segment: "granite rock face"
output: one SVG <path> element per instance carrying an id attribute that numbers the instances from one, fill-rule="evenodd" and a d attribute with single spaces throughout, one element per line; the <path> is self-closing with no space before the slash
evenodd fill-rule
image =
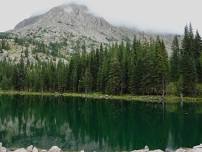
<path id="1" fill-rule="evenodd" d="M 5 61 L 3 60 L 11 61 L 15 63 L 19 63 L 22 54 L 26 64 L 28 60 L 31 63 L 36 63 L 39 61 L 47 62 L 52 61 L 58 63 L 60 60 L 67 64 L 72 52 L 79 49 L 81 50 L 84 45 L 87 51 L 100 47 L 101 42 L 104 46 L 108 46 L 115 42 L 119 43 L 133 40 L 134 36 L 141 41 L 147 40 L 154 39 L 159 35 L 161 39 L 163 39 L 165 43 L 166 48 L 169 55 L 171 52 L 171 45 L 173 40 L 174 34 L 165 34 L 148 32 L 144 32 L 140 30 L 135 28 L 131 29 L 130 28 L 114 26 L 102 17 L 97 16 L 93 13 L 87 7 L 83 5 L 73 4 L 67 4 L 58 6 L 51 9 L 47 12 L 41 15 L 36 16 L 28 18 L 17 24 L 13 30 L 8 31 L 12 38 L 8 40 L 10 46 L 10 50 L 0 50 L 0 61 Z M 46 46 L 50 46 L 50 44 L 54 44 L 61 47 L 58 52 L 59 55 L 55 57 L 51 53 L 54 51 L 49 48 L 44 52 L 36 52 L 33 50 L 37 49 L 37 46 L 31 43 L 27 47 L 16 44 L 15 39 L 16 37 L 20 39 L 34 41 L 32 42 L 42 43 L 46 45 Z M 28 50 L 28 55 L 25 59 L 25 50 Z"/>
<path id="2" fill-rule="evenodd" d="M 18 34 L 22 36 L 29 36 L 40 37 L 44 40 L 48 42 L 56 41 L 60 41 L 64 38 L 70 38 L 73 40 L 78 40 L 83 39 L 87 41 L 91 41 L 107 43 L 111 41 L 118 41 L 126 39 L 132 39 L 134 35 L 135 31 L 131 31 L 127 29 L 116 27 L 107 22 L 106 20 L 100 17 L 93 15 L 87 7 L 82 5 L 72 4 L 67 5 L 63 5 L 53 8 L 45 14 L 38 16 L 33 17 L 26 19 L 18 24 L 12 32 Z"/>
<path id="3" fill-rule="evenodd" d="M 134 34 L 139 39 L 150 39 L 151 37 L 155 38 L 158 34 L 149 32 L 151 33 L 141 31 L 135 28 L 131 29 L 124 27 L 118 27 L 111 24 L 103 18 L 95 15 L 89 10 L 86 6 L 77 4 L 67 4 L 65 5 L 57 6 L 48 11 L 47 13 L 37 16 L 26 19 L 18 24 L 16 26 L 11 32 L 18 35 L 22 37 L 29 37 L 37 39 L 42 40 L 47 43 L 52 42 L 57 42 L 66 41 L 70 49 L 74 47 L 78 42 L 83 43 L 85 42 L 86 47 L 89 48 L 99 46 L 100 43 L 108 44 L 114 42 L 118 42 L 130 40 L 134 39 Z M 162 39 L 164 39 L 167 48 L 170 49 L 173 36 L 172 34 L 159 34 Z"/>

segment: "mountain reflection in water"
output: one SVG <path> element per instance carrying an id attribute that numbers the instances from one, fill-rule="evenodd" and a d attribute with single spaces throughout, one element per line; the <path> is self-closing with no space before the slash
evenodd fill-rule
<path id="1" fill-rule="evenodd" d="M 198 104 L 184 104 L 182 108 L 180 105 L 164 105 L 164 107 L 160 104 L 137 103 L 124 101 L 113 101 L 101 100 L 51 96 L 47 97 L 43 96 L 0 96 L 0 140 L 6 147 L 25 147 L 31 144 L 41 148 L 48 148 L 54 145 L 57 145 L 65 150 L 79 150 L 83 149 L 87 151 L 109 151 L 130 150 L 143 148 L 146 144 L 151 149 L 159 148 L 164 149 L 168 146 L 172 148 L 180 147 L 182 146 L 191 147 L 202 142 L 202 105 Z"/>

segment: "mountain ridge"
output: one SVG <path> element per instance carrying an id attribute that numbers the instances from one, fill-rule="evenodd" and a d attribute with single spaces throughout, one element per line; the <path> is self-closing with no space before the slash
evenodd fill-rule
<path id="1" fill-rule="evenodd" d="M 19 62 L 21 57 L 24 57 L 32 63 L 35 63 L 39 61 L 48 61 L 53 60 L 57 62 L 60 60 L 67 62 L 72 52 L 76 50 L 82 50 L 84 44 L 87 51 L 98 48 L 102 42 L 103 46 L 108 46 L 114 43 L 128 42 L 128 41 L 132 42 L 135 35 L 138 40 L 144 41 L 150 41 L 150 39 L 155 39 L 159 35 L 162 40 L 164 40 L 167 51 L 170 56 L 171 52 L 171 46 L 174 35 L 172 34 L 162 34 L 158 33 L 146 32 L 133 28 L 121 27 L 113 25 L 107 21 L 102 17 L 95 16 L 87 7 L 83 5 L 73 4 L 66 4 L 55 7 L 51 9 L 47 12 L 43 14 L 37 16 L 33 16 L 22 21 L 17 24 L 14 29 L 7 32 L 10 33 L 7 40 L 10 47 L 8 50 L 1 50 L 0 61 L 7 60 L 17 62 Z M 0 43 L 4 37 L 0 35 Z M 29 55 L 25 55 L 26 50 Z"/>
<path id="2" fill-rule="evenodd" d="M 132 40 L 135 34 L 138 39 L 143 39 L 143 38 L 147 39 L 154 38 L 158 35 L 164 40 L 168 49 L 170 49 L 171 42 L 170 42 L 173 37 L 173 34 L 148 33 L 134 28 L 134 29 L 123 27 L 116 26 L 112 24 L 107 21 L 102 17 L 96 16 L 89 10 L 87 6 L 73 3 L 69 3 L 71 4 L 66 4 L 55 7 L 51 9 L 47 12 L 41 15 L 29 18 L 24 20 L 18 24 L 16 26 L 11 32 L 23 37 L 29 37 L 32 33 L 36 37 L 41 36 L 43 40 L 47 43 L 55 41 L 60 41 L 64 38 L 76 40 L 89 41 L 81 38 L 86 37 L 87 39 L 91 39 L 91 41 L 86 43 L 88 47 L 94 43 L 96 47 L 98 43 L 104 43 L 108 44 L 114 42 L 118 42 Z M 49 31 L 44 33 L 40 31 L 41 29 Z M 74 39 L 69 37 L 72 35 L 76 38 Z"/>

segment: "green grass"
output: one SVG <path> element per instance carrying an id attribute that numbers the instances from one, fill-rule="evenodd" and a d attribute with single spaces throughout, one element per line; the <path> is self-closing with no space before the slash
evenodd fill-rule
<path id="1" fill-rule="evenodd" d="M 53 92 L 55 93 L 49 92 L 35 92 L 17 91 L 0 91 L 0 95 L 22 95 L 41 96 L 60 96 L 73 97 L 77 97 L 93 99 L 99 99 L 118 100 L 122 100 L 135 102 L 139 102 L 156 103 L 161 103 L 162 100 L 161 96 L 149 96 L 151 95 L 145 96 L 141 96 L 123 95 L 107 95 L 99 93 L 63 93 Z M 179 98 L 181 97 L 174 96 L 168 95 L 170 96 L 165 96 L 164 99 L 165 103 L 176 104 L 174 103 L 179 103 L 181 99 Z M 202 103 L 202 97 L 184 97 L 183 99 L 185 103 Z"/>

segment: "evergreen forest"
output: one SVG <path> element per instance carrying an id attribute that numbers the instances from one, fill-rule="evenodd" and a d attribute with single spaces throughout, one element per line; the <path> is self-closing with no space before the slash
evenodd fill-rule
<path id="1" fill-rule="evenodd" d="M 139 40 L 134 36 L 133 43 L 129 42 L 115 43 L 107 47 L 102 44 L 101 43 L 99 48 L 87 51 L 84 45 L 81 50 L 76 50 L 72 53 L 68 64 L 60 61 L 56 64 L 52 61 L 46 62 L 40 61 L 36 64 L 32 64 L 28 61 L 25 62 L 23 54 L 19 63 L 14 63 L 7 61 L 0 61 L 0 89 L 5 90 L 30 91 L 45 92 L 79 92 L 84 93 L 99 92 L 105 94 L 110 94 L 121 95 L 125 94 L 138 95 L 164 95 L 169 94 L 176 95 L 193 96 L 200 95 L 200 83 L 202 83 L 202 42 L 198 31 L 194 32 L 191 25 L 187 25 L 184 30 L 184 34 L 182 38 L 176 35 L 173 40 L 172 47 L 172 53 L 169 57 L 164 42 L 158 36 L 156 39 L 144 40 Z M 10 48 L 5 39 L 0 42 L 0 50 Z M 25 51 L 21 53 L 26 55 L 29 53 Z"/>

